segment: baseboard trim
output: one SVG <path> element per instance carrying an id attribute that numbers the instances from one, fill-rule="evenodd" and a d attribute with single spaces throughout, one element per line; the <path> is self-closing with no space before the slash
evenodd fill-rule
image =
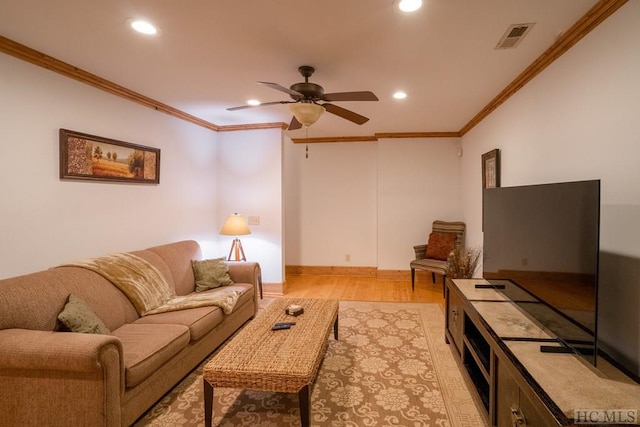
<path id="1" fill-rule="evenodd" d="M 376 277 L 376 273 L 377 269 L 374 267 L 353 267 L 331 266 L 285 266 L 285 274 L 298 275 L 317 275 L 340 276 Z"/>
<path id="2" fill-rule="evenodd" d="M 263 292 L 263 296 L 282 296 L 286 293 L 287 289 L 287 285 L 286 281 L 282 283 L 263 283 L 262 286 Z"/>
<path id="3" fill-rule="evenodd" d="M 314 275 L 337 276 L 366 277 L 375 278 L 383 280 L 410 280 L 410 270 L 381 270 L 375 267 L 354 267 L 332 266 L 307 266 L 287 265 L 285 268 L 285 275 Z"/>

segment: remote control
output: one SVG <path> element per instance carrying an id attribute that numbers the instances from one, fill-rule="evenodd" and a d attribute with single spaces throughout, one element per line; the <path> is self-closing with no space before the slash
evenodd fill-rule
<path id="1" fill-rule="evenodd" d="M 281 325 L 275 324 L 271 329 L 275 331 L 280 330 L 286 329 L 290 329 L 291 327 L 292 326 L 287 324 Z"/>
<path id="2" fill-rule="evenodd" d="M 279 322 L 274 324 L 276 325 L 274 326 L 278 326 L 287 325 L 292 326 L 296 324 L 296 322 Z"/>
<path id="3" fill-rule="evenodd" d="M 480 289 L 505 289 L 505 285 L 499 284 L 477 284 L 476 283 L 475 288 Z"/>

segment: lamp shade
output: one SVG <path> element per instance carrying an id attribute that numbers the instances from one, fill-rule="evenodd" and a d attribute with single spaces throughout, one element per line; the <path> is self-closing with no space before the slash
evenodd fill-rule
<path id="1" fill-rule="evenodd" d="M 290 110 L 295 117 L 301 124 L 305 126 L 309 126 L 315 123 L 320 117 L 324 113 L 325 109 L 320 105 L 307 101 L 307 102 L 304 101 L 288 105 Z"/>
<path id="2" fill-rule="evenodd" d="M 218 234 L 225 235 L 230 235 L 235 236 L 252 234 L 249 228 L 246 220 L 244 216 L 238 213 L 234 213 L 229 215 L 223 226 Z"/>

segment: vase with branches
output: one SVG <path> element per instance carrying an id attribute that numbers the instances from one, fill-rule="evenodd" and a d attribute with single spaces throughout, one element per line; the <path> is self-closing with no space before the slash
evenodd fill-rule
<path id="1" fill-rule="evenodd" d="M 448 262 L 448 269 L 447 276 L 454 278 L 473 278 L 475 272 L 481 259 L 482 252 L 482 248 L 479 246 L 464 248 L 466 247 L 458 246 L 450 252 L 447 260 Z"/>

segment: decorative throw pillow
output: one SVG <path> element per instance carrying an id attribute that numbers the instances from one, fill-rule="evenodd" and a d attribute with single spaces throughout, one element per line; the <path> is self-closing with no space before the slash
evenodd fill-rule
<path id="1" fill-rule="evenodd" d="M 109 335 L 110 331 L 85 302 L 74 294 L 70 294 L 67 302 L 62 312 L 58 316 L 58 320 L 72 332 L 100 334 Z"/>
<path id="2" fill-rule="evenodd" d="M 234 283 L 231 278 L 228 272 L 228 265 L 224 262 L 226 258 L 217 258 L 215 259 L 211 259 L 199 261 L 197 260 L 192 260 L 192 267 L 194 272 L 196 287 L 196 292 L 200 292 L 215 288 L 222 286 L 227 286 Z"/>
<path id="3" fill-rule="evenodd" d="M 450 252 L 453 250 L 456 239 L 456 233 L 431 232 L 429 236 L 426 253 L 426 258 L 446 261 Z"/>

